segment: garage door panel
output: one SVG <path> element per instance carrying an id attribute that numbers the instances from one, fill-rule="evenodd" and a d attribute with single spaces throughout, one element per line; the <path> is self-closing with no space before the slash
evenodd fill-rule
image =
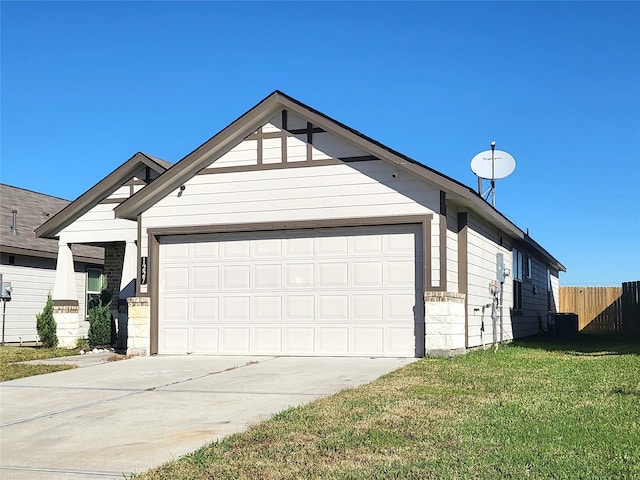
<path id="1" fill-rule="evenodd" d="M 189 291 L 189 267 L 164 267 L 164 289 L 168 291 L 181 291 L 185 292 Z"/>
<path id="2" fill-rule="evenodd" d="M 163 246 L 160 256 L 160 259 L 165 261 L 188 260 L 189 258 L 189 244 L 173 243 L 169 243 L 164 245 Z"/>
<path id="3" fill-rule="evenodd" d="M 416 235 L 409 233 L 400 234 L 385 236 L 386 244 L 385 253 L 392 254 L 408 254 L 415 253 L 416 249 Z"/>
<path id="4" fill-rule="evenodd" d="M 285 240 L 286 244 L 286 250 L 285 256 L 290 258 L 301 257 L 311 257 L 315 255 L 314 246 L 314 238 L 290 238 Z"/>
<path id="5" fill-rule="evenodd" d="M 272 232 L 164 237 L 160 238 L 159 353 L 273 354 L 312 355 L 372 355 L 413 356 L 415 351 L 415 316 L 422 312 L 414 306 L 421 300 L 422 278 L 420 226 L 397 225 L 382 227 L 331 228 L 293 232 Z"/>
<path id="6" fill-rule="evenodd" d="M 318 327 L 318 342 L 316 351 L 331 355 L 343 355 L 349 353 L 349 328 L 343 327 Z"/>
<path id="7" fill-rule="evenodd" d="M 219 276 L 220 270 L 218 266 L 195 266 L 191 268 L 192 274 L 192 290 L 217 290 L 219 287 Z"/>
<path id="8" fill-rule="evenodd" d="M 203 260 L 218 259 L 220 255 L 219 252 L 219 244 L 212 242 L 200 242 L 191 244 L 190 258 L 198 260 Z"/>
<path id="9" fill-rule="evenodd" d="M 318 245 L 318 255 L 340 255 L 340 256 L 348 254 L 348 236 L 340 236 L 324 237 L 320 236 L 317 241 Z"/>
<path id="10" fill-rule="evenodd" d="M 382 354 L 384 351 L 384 327 L 354 327 L 352 335 L 352 351 L 357 354 L 378 355 Z"/>
<path id="11" fill-rule="evenodd" d="M 255 242 L 255 256 L 259 258 L 263 257 L 268 258 L 280 258 L 282 254 L 282 239 L 264 239 L 259 242 Z"/>
<path id="12" fill-rule="evenodd" d="M 280 289 L 282 285 L 282 265 L 268 264 L 256 265 L 254 269 L 255 283 L 255 288 L 272 289 Z"/>
<path id="13" fill-rule="evenodd" d="M 383 287 L 383 261 L 378 261 L 376 262 L 357 262 L 352 264 L 353 272 L 353 286 L 358 287 Z"/>
<path id="14" fill-rule="evenodd" d="M 166 322 L 188 322 L 190 318 L 189 299 L 183 296 L 184 297 L 165 297 L 161 299 L 161 305 L 164 315 L 163 317 Z"/>
<path id="15" fill-rule="evenodd" d="M 286 327 L 284 335 L 285 345 L 285 352 L 289 352 L 293 354 L 313 354 L 315 351 L 315 327 Z"/>
<path id="16" fill-rule="evenodd" d="M 364 235 L 357 235 L 353 237 L 352 248 L 351 253 L 355 255 L 372 255 L 370 254 L 378 255 L 383 253 L 383 246 L 382 235 L 362 234 Z"/>
<path id="17" fill-rule="evenodd" d="M 191 317 L 194 322 L 214 322 L 218 320 L 219 316 L 219 299 L 216 297 L 196 297 L 192 299 L 192 315 Z"/>
<path id="18" fill-rule="evenodd" d="M 219 328 L 192 328 L 192 343 L 193 347 L 192 350 L 199 353 L 208 354 L 219 353 L 218 343 L 219 344 Z"/>
<path id="19" fill-rule="evenodd" d="M 416 304 L 416 296 L 407 294 L 389 294 L 388 299 L 388 312 L 387 317 L 395 323 L 400 320 L 414 319 L 415 315 L 414 312 L 414 308 Z"/>
<path id="20" fill-rule="evenodd" d="M 230 353 L 244 354 L 250 352 L 249 345 L 250 347 L 250 333 L 251 331 L 249 327 L 243 328 L 227 327 L 222 329 L 222 348 L 223 352 Z"/>
<path id="21" fill-rule="evenodd" d="M 384 318 L 384 295 L 382 294 L 375 295 L 365 294 L 353 294 L 353 317 L 355 320 L 359 320 L 367 322 L 374 321 L 382 321 Z"/>
<path id="22" fill-rule="evenodd" d="M 323 263 L 318 266 L 318 282 L 317 286 L 322 288 L 325 287 L 348 287 L 348 262 L 343 262 L 341 263 Z"/>
<path id="23" fill-rule="evenodd" d="M 188 343 L 189 331 L 188 327 L 177 328 L 175 327 L 164 327 L 159 339 L 160 347 L 164 353 L 187 353 L 190 351 Z"/>
<path id="24" fill-rule="evenodd" d="M 282 296 L 260 296 L 255 298 L 254 304 L 255 318 L 258 321 L 264 320 L 271 321 L 275 320 L 280 321 L 282 320 Z"/>
<path id="25" fill-rule="evenodd" d="M 313 295 L 297 296 L 290 295 L 286 297 L 287 307 L 286 311 L 287 313 L 287 320 L 295 321 L 298 320 L 315 320 L 315 298 Z"/>
<path id="26" fill-rule="evenodd" d="M 303 287 L 311 288 L 315 286 L 315 265 L 312 263 L 293 263 L 286 266 L 286 279 L 287 277 L 286 285 L 290 288 L 305 288 Z"/>
<path id="27" fill-rule="evenodd" d="M 256 353 L 267 353 L 282 352 L 282 339 L 283 333 L 281 327 L 256 327 L 253 332 L 252 351 Z"/>
<path id="28" fill-rule="evenodd" d="M 319 309 L 318 312 L 317 317 L 320 321 L 327 320 L 337 320 L 346 321 L 348 318 L 348 295 L 319 295 L 318 304 Z"/>
<path id="29" fill-rule="evenodd" d="M 222 258 L 225 259 L 231 259 L 231 260 L 239 258 L 244 259 L 249 257 L 250 247 L 250 242 L 247 240 L 231 240 L 222 242 L 221 241 L 222 251 Z"/>
<path id="30" fill-rule="evenodd" d="M 414 332 L 414 328 L 390 327 L 387 330 L 387 334 L 388 342 L 386 346 L 386 352 L 392 354 L 405 355 L 409 352 L 415 352 L 415 342 L 410 340 Z"/>
<path id="31" fill-rule="evenodd" d="M 413 262 L 403 261 L 389 261 L 387 267 L 387 285 L 391 287 L 415 287 L 415 278 L 416 274 L 415 270 L 415 266 Z"/>
<path id="32" fill-rule="evenodd" d="M 226 296 L 222 298 L 223 307 L 222 312 L 222 321 L 250 321 L 250 304 L 251 300 L 250 296 Z"/>
<path id="33" fill-rule="evenodd" d="M 228 290 L 241 289 L 248 289 L 251 285 L 251 265 L 234 265 L 226 265 L 222 267 L 223 284 L 223 288 Z"/>

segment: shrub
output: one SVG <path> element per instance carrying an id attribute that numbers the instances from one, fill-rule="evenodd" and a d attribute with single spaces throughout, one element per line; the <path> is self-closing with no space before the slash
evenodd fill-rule
<path id="1" fill-rule="evenodd" d="M 103 277 L 102 288 L 100 294 L 90 299 L 88 312 L 89 320 L 88 342 L 91 347 L 108 346 L 113 343 L 113 332 L 112 323 L 109 313 L 109 307 L 111 303 L 112 296 L 110 290 L 107 289 L 106 277 Z"/>
<path id="2" fill-rule="evenodd" d="M 90 325 L 88 333 L 88 343 L 93 347 L 110 345 L 111 341 L 111 325 L 109 313 L 109 304 L 95 306 L 88 311 Z"/>
<path id="3" fill-rule="evenodd" d="M 53 303 L 51 295 L 49 294 L 44 308 L 41 314 L 36 314 L 37 326 L 37 332 L 44 347 L 55 347 L 58 345 L 57 330 L 57 326 L 53 314 Z"/>

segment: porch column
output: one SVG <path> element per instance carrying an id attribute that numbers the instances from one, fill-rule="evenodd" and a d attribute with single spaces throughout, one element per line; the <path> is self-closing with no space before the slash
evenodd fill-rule
<path id="1" fill-rule="evenodd" d="M 65 348 L 75 348 L 79 335 L 79 304 L 76 291 L 73 255 L 69 244 L 61 240 L 58 247 L 58 251 L 55 280 L 52 298 L 54 306 L 53 311 L 57 327 L 58 346 Z"/>
<path id="2" fill-rule="evenodd" d="M 118 332 L 118 339 L 117 346 L 118 350 L 127 350 L 128 326 L 128 304 L 127 299 L 131 297 L 135 297 L 136 291 L 137 265 L 137 246 L 133 240 L 126 240 L 125 246 L 119 290 L 118 301 L 118 320 L 117 324 Z"/>

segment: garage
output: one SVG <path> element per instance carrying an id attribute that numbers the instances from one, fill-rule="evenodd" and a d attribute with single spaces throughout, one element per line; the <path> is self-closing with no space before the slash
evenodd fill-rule
<path id="1" fill-rule="evenodd" d="M 229 355 L 235 354 L 334 356 L 419 356 L 423 355 L 422 256 L 422 231 L 420 225 L 388 225 L 371 227 L 324 228 L 287 231 L 163 236 L 159 238 L 158 301 L 158 354 L 183 354 L 187 353 Z"/>

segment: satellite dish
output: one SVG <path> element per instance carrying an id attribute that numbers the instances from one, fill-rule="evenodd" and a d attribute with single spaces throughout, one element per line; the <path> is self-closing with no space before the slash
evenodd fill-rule
<path id="1" fill-rule="evenodd" d="M 490 193 L 492 200 L 492 204 L 495 208 L 495 180 L 509 176 L 515 169 L 515 160 L 509 153 L 495 149 L 496 141 L 491 141 L 491 150 L 487 150 L 479 153 L 472 158 L 471 163 L 471 169 L 478 178 L 478 194 L 484 198 L 486 194 L 487 201 Z M 483 194 L 482 189 L 482 183 L 483 179 L 490 180 L 491 184 L 489 190 Z"/>
<path id="2" fill-rule="evenodd" d="M 471 169 L 476 176 L 488 180 L 504 178 L 510 175 L 515 169 L 516 164 L 514 158 L 509 153 L 499 150 L 486 150 L 475 155 L 471 161 Z"/>

